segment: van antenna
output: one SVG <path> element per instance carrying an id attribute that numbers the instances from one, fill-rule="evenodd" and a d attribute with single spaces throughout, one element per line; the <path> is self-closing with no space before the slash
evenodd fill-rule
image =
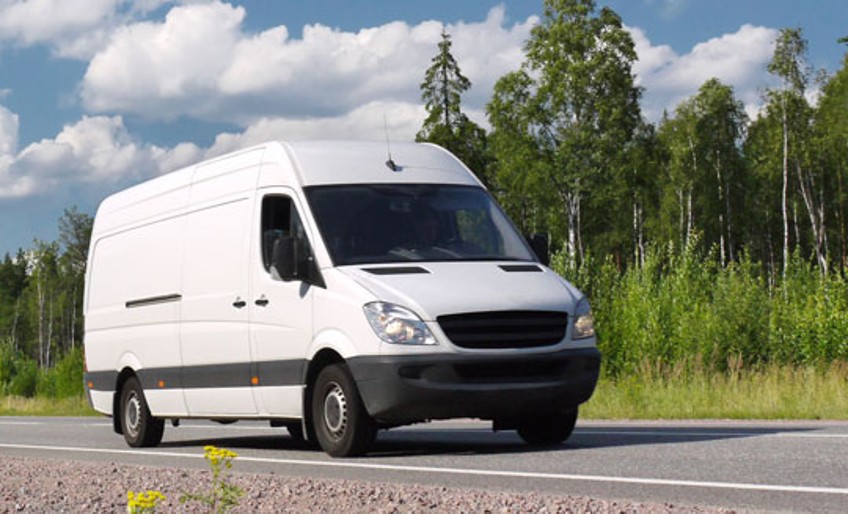
<path id="1" fill-rule="evenodd" d="M 387 125 L 387 118 L 384 112 L 384 129 L 386 138 L 388 159 L 385 164 L 391 170 L 395 172 L 400 171 L 401 168 L 392 160 L 390 143 Z"/>

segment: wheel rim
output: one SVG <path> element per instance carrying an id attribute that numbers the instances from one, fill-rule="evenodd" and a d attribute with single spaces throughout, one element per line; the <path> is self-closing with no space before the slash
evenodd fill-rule
<path id="1" fill-rule="evenodd" d="M 126 401 L 124 418 L 125 420 L 125 428 L 131 437 L 135 437 L 139 433 L 141 414 L 141 406 L 139 396 L 135 391 L 131 391 L 128 396 Z"/>
<path id="2" fill-rule="evenodd" d="M 323 416 L 324 424 L 331 436 L 335 438 L 340 438 L 344 434 L 348 420 L 347 404 L 344 392 L 342 388 L 334 382 L 329 385 L 329 389 L 325 396 L 323 404 Z"/>

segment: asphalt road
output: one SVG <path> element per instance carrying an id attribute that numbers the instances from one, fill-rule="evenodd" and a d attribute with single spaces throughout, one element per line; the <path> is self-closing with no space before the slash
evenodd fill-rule
<path id="1" fill-rule="evenodd" d="M 265 422 L 245 422 L 229 425 L 187 420 L 178 428 L 167 427 L 163 444 L 154 449 L 132 450 L 111 429 L 111 421 L 105 418 L 30 418 L 0 417 L 0 454 L 160 466 L 204 468 L 203 445 L 212 444 L 239 452 L 234 471 L 328 478 L 480 488 L 507 491 L 532 491 L 634 501 L 775 511 L 848 512 L 848 423 L 822 422 L 781 423 L 741 422 L 580 422 L 571 439 L 561 446 L 543 449 L 529 448 L 512 432 L 492 433 L 487 424 L 471 421 L 439 422 L 381 432 L 373 452 L 366 457 L 353 459 L 333 459 L 289 438 L 284 428 L 269 428 Z"/>

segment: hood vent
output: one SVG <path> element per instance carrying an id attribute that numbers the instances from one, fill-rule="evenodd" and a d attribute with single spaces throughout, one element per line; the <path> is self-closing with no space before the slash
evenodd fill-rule
<path id="1" fill-rule="evenodd" d="M 536 265 L 501 265 L 499 266 L 503 271 L 510 272 L 540 272 L 544 271 L 538 266 Z"/>
<path id="2" fill-rule="evenodd" d="M 362 268 L 364 271 L 374 275 L 397 275 L 420 274 L 429 274 L 430 272 L 425 268 L 414 266 L 409 266 L 405 267 L 391 267 L 369 268 Z"/>

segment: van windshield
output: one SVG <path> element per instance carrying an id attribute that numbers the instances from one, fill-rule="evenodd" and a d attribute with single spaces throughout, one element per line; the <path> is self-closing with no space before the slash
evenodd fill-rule
<path id="1" fill-rule="evenodd" d="M 313 214 L 335 265 L 421 261 L 460 261 L 495 260 L 534 261 L 535 256 L 488 193 L 480 187 L 424 184 L 369 184 L 365 185 L 317 186 L 306 188 L 306 195 Z"/>

